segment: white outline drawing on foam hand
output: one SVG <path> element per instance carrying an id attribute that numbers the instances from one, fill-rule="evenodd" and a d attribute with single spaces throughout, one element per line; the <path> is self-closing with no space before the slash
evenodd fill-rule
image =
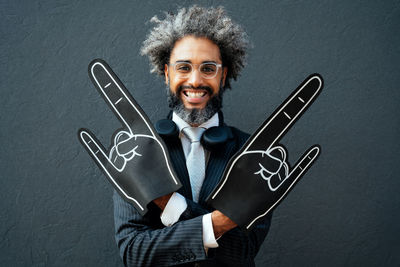
<path id="1" fill-rule="evenodd" d="M 100 62 L 96 62 L 90 67 L 91 74 L 101 92 L 115 112 L 124 123 L 129 132 L 123 131 L 119 132 L 116 137 L 123 132 L 128 134 L 129 138 L 144 137 L 153 139 L 161 147 L 166 164 L 171 177 L 175 184 L 178 184 L 177 178 L 174 175 L 170 164 L 167 159 L 167 154 L 161 142 L 156 138 L 153 130 L 146 119 L 131 101 L 119 84 L 110 73 L 106 67 Z M 115 166 L 111 159 L 111 150 L 108 156 L 87 131 L 82 130 L 80 133 L 80 138 L 107 175 L 113 183 L 126 198 L 134 201 L 141 210 L 145 210 L 136 199 L 130 196 L 120 187 L 106 167 L 98 157 L 97 154 L 101 153 L 102 156 L 116 171 L 121 172 L 125 169 L 127 163 L 136 156 L 143 156 L 136 152 L 137 146 L 132 149 L 131 151 L 123 155 L 128 155 L 132 152 L 132 155 L 128 157 L 123 156 L 124 160 L 123 166 L 119 168 Z M 127 101 L 139 115 L 150 131 L 152 135 L 134 134 L 130 126 L 115 106 L 123 100 Z M 112 83 L 108 83 L 103 88 L 94 74 L 94 67 L 97 65 L 101 66 L 115 85 L 116 85 L 119 91 L 123 96 L 114 103 L 111 101 L 104 89 L 108 88 Z M 98 151 L 94 151 L 89 144 L 93 142 Z M 118 150 L 116 148 L 117 144 L 114 138 L 114 150 Z M 91 139 L 87 141 L 86 139 Z"/>
<path id="2" fill-rule="evenodd" d="M 317 75 L 308 78 L 308 80 L 289 98 L 258 132 L 245 147 L 242 153 L 241 153 L 235 158 L 225 176 L 225 178 L 211 198 L 214 199 L 225 185 L 234 166 L 239 159 L 247 154 L 258 153 L 264 154 L 271 150 L 277 140 L 279 140 L 288 127 L 290 127 L 292 124 L 302 112 L 314 99 L 318 94 L 322 87 L 322 79 Z M 260 218 L 264 216 L 277 205 L 296 183 L 296 182 L 314 161 L 320 153 L 320 148 L 316 146 L 311 149 L 308 152 L 292 169 L 286 177 L 279 185 L 274 191 L 278 189 L 297 169 L 301 170 L 293 182 L 281 196 L 269 209 L 252 220 L 246 227 L 248 229 Z M 287 119 L 289 119 L 288 123 L 268 146 L 267 151 L 248 151 L 248 150 L 261 133 L 272 123 L 277 116 L 283 113 Z M 317 79 L 319 82 L 319 86 L 311 97 L 306 101 L 298 95 L 313 79 Z M 301 109 L 291 118 L 284 110 L 293 100 L 299 100 L 303 105 Z M 305 161 L 309 162 L 303 167 L 300 166 Z M 269 182 L 269 179 L 264 179 Z M 311 158 L 310 155 L 314 155 Z M 270 183 L 269 186 L 271 188 Z"/>
<path id="3" fill-rule="evenodd" d="M 288 177 L 289 167 L 286 161 L 286 155 L 285 148 L 284 150 L 281 146 L 277 146 L 273 148 L 266 151 L 255 151 L 247 152 L 246 154 L 256 153 L 260 153 L 262 157 L 266 156 L 280 162 L 280 164 L 279 168 L 275 171 L 270 171 L 266 168 L 260 163 L 258 163 L 261 169 L 253 174 L 258 175 L 259 175 L 265 180 L 268 182 L 269 189 L 272 191 L 276 191 L 285 181 Z M 278 175 L 278 179 L 282 182 L 275 187 L 271 184 L 271 178 L 275 176 L 276 175 Z M 273 150 L 277 150 L 281 153 L 282 157 L 282 159 L 272 156 L 271 153 Z M 284 169 L 284 177 L 281 177 L 280 173 L 282 166 Z"/>
<path id="4" fill-rule="evenodd" d="M 118 146 L 133 139 L 136 141 L 137 137 L 141 137 L 152 138 L 151 136 L 145 135 L 134 135 L 129 132 L 125 131 L 122 130 L 115 135 L 114 140 L 114 144 L 111 148 L 109 154 L 109 160 L 115 169 L 121 172 L 125 169 L 126 164 L 130 161 L 136 156 L 141 156 L 143 155 L 135 151 L 140 147 L 137 145 L 127 152 L 126 153 L 122 153 L 118 150 Z M 122 167 L 116 167 L 115 162 L 118 158 L 118 157 L 123 159 L 123 163 Z M 119 140 L 122 135 L 126 135 L 129 137 L 124 140 Z M 115 157 L 114 161 L 113 157 Z"/>
<path id="5" fill-rule="evenodd" d="M 85 131 L 82 131 L 80 134 L 81 139 L 85 145 L 92 154 L 98 163 L 102 168 L 103 170 L 111 180 L 115 186 L 119 189 L 119 191 L 123 193 L 126 198 L 131 200 L 134 201 L 141 210 L 144 210 L 143 206 L 134 198 L 126 194 L 126 193 L 113 178 L 106 167 L 105 167 L 99 159 L 97 155 L 99 153 L 103 154 L 103 158 L 106 158 L 110 164 L 114 166 L 113 164 L 103 150 L 92 137 L 92 136 Z M 97 150 L 98 151 L 93 151 L 89 144 L 92 143 L 96 146 Z M 83 136 L 85 136 L 90 139 L 87 143 L 85 140 L 85 137 Z"/>

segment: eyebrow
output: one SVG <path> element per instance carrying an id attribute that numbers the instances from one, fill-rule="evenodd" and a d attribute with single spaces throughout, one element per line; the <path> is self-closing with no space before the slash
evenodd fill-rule
<path id="1" fill-rule="evenodd" d="M 178 60 L 176 61 L 174 62 L 176 63 L 193 63 L 189 60 Z M 201 62 L 201 64 L 206 63 L 211 63 L 220 64 L 215 61 L 210 60 L 206 60 L 206 61 Z"/>

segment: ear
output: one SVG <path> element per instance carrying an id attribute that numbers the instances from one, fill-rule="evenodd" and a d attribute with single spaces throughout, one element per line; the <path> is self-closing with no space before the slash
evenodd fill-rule
<path id="1" fill-rule="evenodd" d="M 165 64 L 164 69 L 165 82 L 168 86 L 169 81 L 168 76 L 168 66 L 169 65 Z"/>
<path id="2" fill-rule="evenodd" d="M 223 67 L 223 71 L 222 82 L 222 86 L 225 86 L 225 81 L 227 76 L 228 68 L 227 67 Z"/>

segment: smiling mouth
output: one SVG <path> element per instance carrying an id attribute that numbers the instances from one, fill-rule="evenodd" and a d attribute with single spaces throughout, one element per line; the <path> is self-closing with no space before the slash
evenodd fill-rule
<path id="1" fill-rule="evenodd" d="M 207 90 L 197 89 L 196 90 L 190 89 L 186 89 L 182 90 L 182 95 L 187 103 L 194 105 L 202 105 L 202 104 L 207 102 L 209 98 L 209 94 Z"/>
<path id="2" fill-rule="evenodd" d="M 198 90 L 194 91 L 184 90 L 183 93 L 186 97 L 193 98 L 200 98 L 204 97 L 207 93 L 207 91 L 200 91 Z"/>

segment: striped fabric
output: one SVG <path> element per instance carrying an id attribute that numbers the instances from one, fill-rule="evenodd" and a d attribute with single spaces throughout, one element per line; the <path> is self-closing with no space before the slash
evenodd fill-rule
<path id="1" fill-rule="evenodd" d="M 205 201 L 217 184 L 223 173 L 225 167 L 230 158 L 237 152 L 249 136 L 235 128 L 231 128 L 234 138 L 227 142 L 225 148 L 212 153 L 209 160 L 203 185 L 200 192 L 199 203 L 193 201 L 188 173 L 180 141 L 167 143 L 171 159 L 175 170 L 183 186 L 178 192 L 187 198 L 188 207 L 180 218 L 179 222 L 170 227 L 164 227 L 160 220 L 160 209 L 152 203 L 149 206 L 149 211 L 143 218 L 130 204 L 126 202 L 115 192 L 113 198 L 114 202 L 115 236 L 123 262 L 127 266 L 254 266 L 254 258 L 267 234 L 270 226 L 270 216 L 261 221 L 248 235 L 236 228 L 224 234 L 218 241 L 219 247 L 214 249 L 209 249 L 206 256 L 202 241 L 202 215 L 211 212 L 212 208 L 207 206 Z"/>

